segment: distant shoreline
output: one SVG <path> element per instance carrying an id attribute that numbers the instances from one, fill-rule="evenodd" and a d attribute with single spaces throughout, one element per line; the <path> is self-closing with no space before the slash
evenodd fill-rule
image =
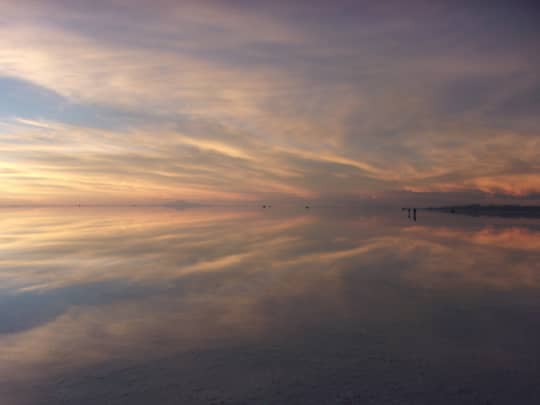
<path id="1" fill-rule="evenodd" d="M 433 207 L 421 208 L 421 210 L 442 212 L 455 214 L 474 216 L 495 216 L 499 217 L 526 218 L 540 218 L 540 206 L 503 205 L 487 205 L 474 204 L 470 205 L 447 206 L 439 207 Z"/>

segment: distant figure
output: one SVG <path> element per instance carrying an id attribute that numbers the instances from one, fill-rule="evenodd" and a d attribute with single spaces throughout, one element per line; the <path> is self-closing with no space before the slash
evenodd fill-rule
<path id="1" fill-rule="evenodd" d="M 416 208 L 414 208 L 413 211 L 413 218 L 415 222 L 416 220 Z"/>

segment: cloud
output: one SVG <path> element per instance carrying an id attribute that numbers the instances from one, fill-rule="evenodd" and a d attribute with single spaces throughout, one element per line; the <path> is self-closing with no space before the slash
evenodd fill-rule
<path id="1" fill-rule="evenodd" d="M 20 93 L 25 99 L 42 88 L 49 96 L 11 106 L 0 127 L 0 150 L 7 155 L 2 167 L 19 173 L 3 179 L 6 198 L 13 200 L 73 201 L 75 194 L 101 201 L 160 199 L 225 199 L 256 200 L 272 195 L 281 198 L 315 198 L 356 194 L 358 198 L 395 191 L 503 193 L 523 199 L 538 192 L 538 103 L 533 90 L 539 87 L 536 29 L 525 9 L 497 7 L 487 10 L 416 3 L 400 14 L 392 7 L 343 2 L 342 7 L 330 7 L 322 3 L 286 5 L 203 2 L 148 2 L 101 4 L 90 8 L 85 3 L 30 2 L 23 8 L 5 2 L 0 33 L 0 76 L 9 78 L 10 94 Z M 512 16 L 512 24 L 500 24 L 508 14 Z M 79 163 L 66 165 L 67 154 Z M 35 161 L 39 146 L 41 163 Z"/>

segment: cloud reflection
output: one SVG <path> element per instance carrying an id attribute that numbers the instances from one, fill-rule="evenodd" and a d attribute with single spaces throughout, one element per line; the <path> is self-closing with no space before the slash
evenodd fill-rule
<path id="1" fill-rule="evenodd" d="M 267 210 L 171 210 L 119 209 L 10 210 L 10 215 L 3 215 L 0 255 L 0 295 L 8 312 L 10 299 L 18 305 L 29 305 L 38 298 L 45 306 L 54 296 L 60 299 L 54 314 L 22 330 L 5 331 L 0 337 L 0 376 L 3 381 L 39 380 L 80 368 L 103 364 L 112 358 L 137 361 L 171 352 L 218 346 L 230 341 L 254 341 L 278 333 L 290 333 L 309 324 L 360 316 L 367 323 L 371 317 L 354 303 L 360 297 L 371 297 L 370 288 L 382 288 L 373 281 L 380 277 L 409 286 L 445 290 L 481 287 L 504 291 L 520 288 L 540 288 L 539 235 L 536 228 L 504 223 L 479 229 L 442 225 L 413 225 L 378 216 L 361 215 L 354 220 L 305 212 L 273 213 Z M 378 309 L 377 316 L 383 316 L 392 299 Z M 86 299 L 80 287 L 95 298 Z M 295 313 L 293 322 L 286 316 L 291 310 Z M 356 293 L 349 297 L 351 287 Z"/>

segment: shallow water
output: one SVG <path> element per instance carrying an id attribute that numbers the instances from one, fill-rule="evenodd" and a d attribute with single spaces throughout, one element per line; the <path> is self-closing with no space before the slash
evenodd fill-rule
<path id="1" fill-rule="evenodd" d="M 540 220 L 471 217 L 419 212 L 416 223 L 403 212 L 347 210 L 342 208 L 289 209 L 274 207 L 267 209 L 72 208 L 1 209 L 0 219 L 0 403 L 9 405 L 62 403 L 75 404 L 169 404 L 252 404 L 332 404 L 336 403 L 457 404 L 540 403 Z"/>

